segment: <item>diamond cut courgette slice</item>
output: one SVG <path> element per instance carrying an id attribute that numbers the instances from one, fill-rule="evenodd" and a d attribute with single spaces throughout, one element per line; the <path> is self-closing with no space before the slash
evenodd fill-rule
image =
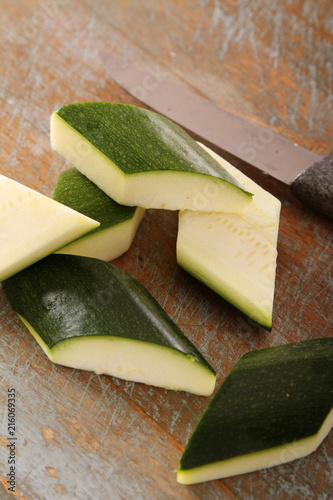
<path id="1" fill-rule="evenodd" d="M 44 195 L 7 177 L 0 175 L 0 282 L 35 262 L 50 254 L 84 234 L 99 226 L 98 222 L 59 203 Z"/>
<path id="2" fill-rule="evenodd" d="M 133 105 L 109 102 L 69 103 L 51 115 L 51 146 L 72 165 L 78 169 L 114 200 L 121 204 L 149 208 L 208 210 L 219 210 L 239 213 L 251 202 L 252 194 L 247 191 L 217 162 L 192 139 L 182 128 L 159 114 Z"/>
<path id="3" fill-rule="evenodd" d="M 61 254 L 53 254 L 3 282 L 3 288 L 14 310 L 18 314 L 52 362 L 68 366 L 171 389 L 187 391 L 202 395 L 210 395 L 215 387 L 216 373 L 195 347 L 181 331 L 143 285 L 113 264 L 94 258 Z"/>
<path id="4" fill-rule="evenodd" d="M 91 218 L 100 222 L 99 227 L 56 252 L 97 258 L 109 261 L 118 257 L 128 250 L 134 238 L 145 211 L 139 207 L 132 207 L 121 205 L 114 201 L 75 168 L 69 168 L 60 173 L 52 198 Z"/>
<path id="5" fill-rule="evenodd" d="M 279 200 L 266 191 L 223 159 L 207 148 L 204 148 L 226 169 L 254 194 L 252 203 L 240 214 L 232 214 L 209 212 L 183 211 L 179 212 L 179 226 L 177 240 L 177 261 L 179 265 L 219 294 L 251 318 L 268 329 L 272 328 L 272 318 L 276 268 L 279 220 L 281 204 Z"/>
<path id="6" fill-rule="evenodd" d="M 181 459 L 177 477 L 178 483 L 189 484 L 250 472 L 284 463 L 306 456 L 317 448 L 333 426 L 333 338 L 322 338 L 273 347 L 247 353 L 234 366 L 211 401 L 200 420 L 189 441 Z"/>

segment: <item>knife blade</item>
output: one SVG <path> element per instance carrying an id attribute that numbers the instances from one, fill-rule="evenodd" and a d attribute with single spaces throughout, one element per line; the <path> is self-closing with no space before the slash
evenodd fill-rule
<path id="1" fill-rule="evenodd" d="M 110 77 L 120 86 L 148 107 L 172 120 L 190 132 L 240 159 L 249 163 L 285 183 L 289 184 L 293 194 L 306 204 L 326 216 L 333 219 L 333 154 L 323 157 L 289 140 L 273 131 L 225 110 L 191 90 L 174 83 L 165 78 L 163 74 L 139 67 L 113 53 L 99 51 L 100 58 Z"/>

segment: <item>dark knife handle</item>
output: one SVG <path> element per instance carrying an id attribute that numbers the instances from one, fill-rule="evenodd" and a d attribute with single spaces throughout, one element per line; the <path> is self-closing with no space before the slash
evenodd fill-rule
<path id="1" fill-rule="evenodd" d="M 333 220 L 333 154 L 324 157 L 313 163 L 298 175 L 291 184 L 290 188 L 294 195 L 305 204 Z"/>

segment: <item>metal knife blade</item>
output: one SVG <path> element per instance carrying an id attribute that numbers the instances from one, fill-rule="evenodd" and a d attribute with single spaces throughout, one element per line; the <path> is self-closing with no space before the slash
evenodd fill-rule
<path id="1" fill-rule="evenodd" d="M 297 197 L 323 214 L 333 219 L 333 155 L 329 155 L 322 158 L 317 154 L 292 142 L 269 129 L 258 125 L 221 108 L 187 88 L 178 85 L 164 78 L 163 74 L 138 67 L 114 54 L 100 51 L 99 55 L 109 75 L 114 81 L 128 92 L 150 108 L 170 119 L 189 131 L 265 172 L 290 185 L 293 192 Z"/>

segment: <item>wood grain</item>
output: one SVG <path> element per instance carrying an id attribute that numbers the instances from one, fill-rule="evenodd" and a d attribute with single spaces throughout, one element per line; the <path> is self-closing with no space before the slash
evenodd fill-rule
<path id="1" fill-rule="evenodd" d="M 0 172 L 51 196 L 59 172 L 67 165 L 49 146 L 49 121 L 51 112 L 67 102 L 99 100 L 139 103 L 113 82 L 100 56 L 101 51 L 112 52 L 157 71 L 171 79 L 189 87 L 229 110 L 274 129 L 294 141 L 321 154 L 331 153 L 332 121 L 331 2 L 310 0 L 287 2 L 228 0 L 224 2 L 204 0 L 158 2 L 138 0 L 113 2 L 66 0 L 15 1 L 8 3 L 0 0 L 2 16 L 0 20 L 1 75 L 0 92 Z M 243 499 L 328 498 L 332 493 L 332 458 L 333 438 L 331 433 L 315 453 L 301 460 L 254 473 L 189 487 L 177 485 L 174 473 L 183 450 L 209 399 L 155 388 L 58 366 L 52 365 L 14 314 L 4 294 L 0 288 L 0 479 L 0 498 L 7 498 L 6 487 L 7 462 L 6 407 L 7 387 L 15 387 L 17 392 L 17 480 L 15 497 L 27 500 L 80 499 Z M 282 201 L 282 208 L 278 249 L 278 264 L 272 332 L 267 332 L 178 267 L 176 261 L 177 213 L 147 210 L 130 251 L 114 262 L 132 274 L 146 286 L 218 372 L 218 386 L 240 356 L 249 350 L 333 334 L 332 267 L 333 258 L 332 223 L 305 207 L 293 197 L 287 186 L 230 157 L 235 165 Z"/>

